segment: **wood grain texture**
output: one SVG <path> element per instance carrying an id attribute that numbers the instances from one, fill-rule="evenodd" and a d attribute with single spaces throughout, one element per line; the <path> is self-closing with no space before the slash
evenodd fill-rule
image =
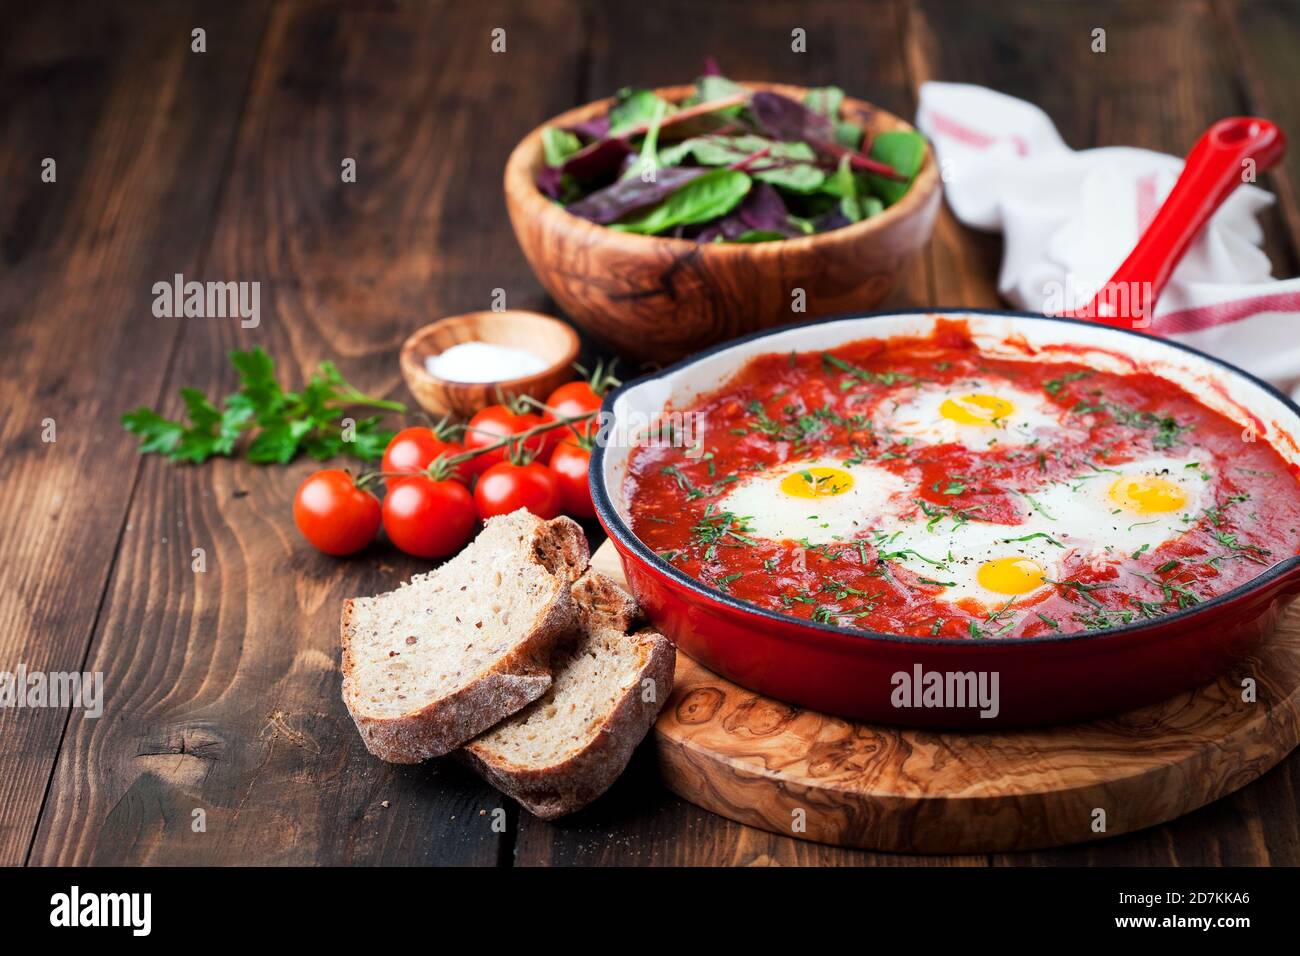
<path id="1" fill-rule="evenodd" d="M 0 3 L 0 406 L 0 527 L 0 667 L 105 668 L 110 713 L 98 723 L 57 711 L 0 712 L 0 863 L 22 862 L 41 822 L 32 862 L 227 862 L 799 865 L 989 863 L 987 855 L 948 857 L 872 853 L 781 837 L 700 810 L 665 790 L 649 745 L 607 796 L 557 825 L 537 821 L 451 763 L 389 769 L 363 757 L 327 662 L 340 599 L 383 589 L 425 565 L 379 547 L 356 561 L 335 563 L 300 546 L 285 507 L 308 462 L 282 471 L 222 461 L 195 470 L 139 460 L 116 420 L 125 407 L 174 403 L 177 385 L 229 389 L 226 348 L 265 344 L 294 382 L 328 357 L 364 389 L 406 399 L 395 359 L 404 336 L 438 316 L 486 308 L 502 288 L 511 307 L 556 312 L 511 237 L 501 198 L 501 171 L 510 150 L 539 120 L 627 85 L 665 86 L 694 76 L 708 53 L 732 76 L 809 85 L 834 83 L 903 117 L 913 116 L 915 84 L 929 78 L 984 83 L 1044 105 L 1076 148 L 1120 140 L 1178 153 L 1216 116 L 1250 110 L 1275 117 L 1292 133 L 1295 14 L 1288 0 L 1107 0 L 1087 6 L 1020 0 L 978 6 L 957 0 L 731 0 L 604 4 L 589 0 L 412 4 L 279 2 L 264 41 L 267 4 L 254 0 Z M 1300 759 L 1294 756 L 1259 781 L 1179 821 L 1084 846 L 992 856 L 1001 864 L 1300 864 Z M 885 305 L 995 305 L 1000 240 L 962 229 L 943 209 L 928 253 L 908 266 Z M 149 284 L 179 271 L 199 279 L 262 280 L 263 327 L 245 332 L 202 320 L 162 323 L 149 316 Z M 1276 275 L 1294 273 L 1296 155 L 1268 180 L 1284 211 L 1264 221 Z M 1111 52 L 1098 59 L 1086 50 L 1089 29 L 1107 27 Z M 209 30 L 209 54 L 183 57 L 194 24 Z M 39 183 L 39 161 L 58 157 L 59 185 Z M 189 572 L 191 546 L 208 548 L 207 576 Z M 481 811 L 507 810 L 507 834 L 492 833 Z M 507 29 L 509 53 L 488 55 L 490 30 Z M 341 157 L 358 159 L 358 183 L 339 184 Z M 59 443 L 40 443 L 40 420 L 57 419 Z M 208 833 L 191 833 L 193 809 L 208 809 Z M 791 50 L 793 28 L 807 30 L 808 53 Z"/>
<path id="2" fill-rule="evenodd" d="M 90 654 L 90 668 L 104 671 L 109 708 L 103 720 L 71 722 L 31 858 L 38 863 L 498 863 L 505 848 L 491 813 L 503 800 L 471 775 L 443 761 L 407 768 L 386 766 L 366 753 L 340 698 L 338 615 L 343 598 L 386 590 L 431 564 L 400 556 L 385 543 L 348 562 L 317 554 L 297 536 L 288 510 L 296 485 L 317 466 L 308 460 L 277 468 L 220 459 L 192 469 L 146 460 Z M 529 117 L 555 112 L 554 90 L 568 89 L 570 8 L 565 3 L 350 5 L 307 2 L 274 7 L 249 95 L 203 278 L 261 281 L 262 321 L 254 330 L 223 320 L 185 321 L 163 412 L 176 412 L 175 388 L 184 385 L 223 395 L 235 383 L 225 353 L 232 348 L 266 347 L 286 380 L 299 383 L 321 359 L 334 359 L 348 379 L 369 392 L 404 397 L 395 358 L 404 336 L 435 316 L 489 306 L 495 287 L 513 290 L 526 271 L 506 228 L 476 229 L 461 225 L 500 216 L 499 170 L 519 133 L 507 123 L 482 121 L 504 101 Z M 490 31 L 503 23 L 512 36 L 510 69 L 490 53 Z M 341 182 L 342 158 L 357 158 L 357 183 Z M 193 547 L 206 548 L 207 572 L 191 572 Z M 191 830 L 193 811 L 206 812 L 206 833 Z"/>
<path id="3" fill-rule="evenodd" d="M 738 823 L 690 804 L 666 789 L 653 747 L 648 742 L 638 750 L 627 770 L 607 793 L 588 808 L 552 823 L 544 823 L 522 813 L 513 861 L 517 866 L 732 866 L 755 867 L 780 866 L 986 866 L 987 857 L 974 855 L 955 856 L 876 853 L 794 839 Z"/>
<path id="4" fill-rule="evenodd" d="M 849 721 L 771 699 L 731 683 L 679 652 L 673 693 L 655 727 L 655 747 L 665 784 L 683 798 L 738 822 L 819 842 L 909 853 L 969 853 L 1045 847 L 1100 839 L 1172 820 L 1241 788 L 1272 768 L 1300 743 L 1300 606 L 1294 606 L 1258 653 L 1211 685 L 1159 704 L 1103 720 L 1034 730 L 975 733 L 920 731 Z M 609 541 L 593 555 L 593 565 L 622 583 L 622 567 Z M 1247 679 L 1258 689 L 1254 699 L 1242 700 Z M 1100 830 L 1095 827 L 1099 808 L 1106 814 Z"/>
<path id="5" fill-rule="evenodd" d="M 257 2 L 226 12 L 217 2 L 85 4 L 23 4 L 4 11 L 0 45 L 0 335 L 0 519 L 4 541 L 0 572 L 0 671 L 81 671 L 114 561 L 140 459 L 117 417 L 130 406 L 156 404 L 181 327 L 152 317 L 152 283 L 200 268 L 210 231 L 207 226 L 231 147 L 266 10 Z M 27 855 L 69 714 L 61 709 L 0 709 L 0 864 L 21 863 Z M 206 22 L 212 45 L 227 52 L 209 58 L 190 52 L 190 29 Z M 55 159 L 56 181 L 41 182 L 42 161 Z M 44 441 L 47 421 L 52 422 L 54 442 Z"/>
<path id="6" fill-rule="evenodd" d="M 603 114 L 612 101 L 606 99 L 560 114 L 534 129 L 513 152 L 504 171 L 507 208 L 519 243 L 539 280 L 571 319 L 621 355 L 670 362 L 728 339 L 797 320 L 875 308 L 896 289 L 903 270 L 927 243 L 940 200 L 939 173 L 931 151 L 904 197 L 875 217 L 825 233 L 775 242 L 748 244 L 702 244 L 692 240 L 622 233 L 573 216 L 539 192 L 533 179 L 542 165 L 542 127 L 566 128 Z M 874 134 L 913 128 L 899 117 L 861 100 L 845 96 L 840 115 Z M 759 83 L 757 87 L 802 100 L 804 87 Z M 692 92 L 692 86 L 658 88 L 659 95 L 676 103 Z"/>
<path id="7" fill-rule="evenodd" d="M 1300 8 L 1290 0 L 1214 0 L 1215 28 L 1238 69 L 1245 112 L 1274 120 L 1293 141 L 1278 170 L 1267 176 L 1264 185 L 1275 193 L 1278 204 L 1276 217 L 1270 214 L 1265 223 L 1270 235 L 1269 247 L 1276 277 L 1294 276 L 1300 267 L 1295 250 L 1300 249 L 1300 152 L 1294 143 L 1300 132 L 1300 102 L 1291 79 L 1300 67 Z M 1281 220 L 1282 229 L 1272 229 L 1275 218 Z M 1284 230 L 1285 240 L 1275 234 Z"/>

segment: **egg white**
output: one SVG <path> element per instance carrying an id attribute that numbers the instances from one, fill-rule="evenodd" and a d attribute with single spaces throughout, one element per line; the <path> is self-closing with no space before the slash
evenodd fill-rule
<path id="1" fill-rule="evenodd" d="M 1049 529 L 1042 516 L 1029 516 L 1023 524 L 1010 525 L 945 518 L 936 522 L 924 520 L 882 522 L 883 528 L 873 534 L 873 544 L 882 560 L 908 569 L 920 578 L 923 585 L 942 588 L 936 596 L 950 603 L 973 601 L 986 612 L 1041 595 L 1059 577 L 1066 558 L 1081 544 L 1080 539 L 1057 528 Z M 1027 589 L 1010 592 L 988 588 L 980 581 L 980 570 L 987 562 L 1021 560 L 1033 561 L 1042 577 L 1041 582 Z"/>
<path id="2" fill-rule="evenodd" d="M 881 516 L 900 513 L 911 508 L 909 483 L 894 473 L 867 463 L 847 464 L 830 458 L 785 463 L 744 478 L 718 501 L 719 510 L 731 513 L 745 520 L 746 536 L 772 541 L 807 541 L 812 544 L 848 539 L 878 525 Z M 793 496 L 782 490 L 782 483 L 790 476 L 817 468 L 829 468 L 848 473 L 852 479 L 852 486 L 841 493 L 821 495 L 814 498 Z"/>
<path id="3" fill-rule="evenodd" d="M 1053 484 L 1034 493 L 1033 498 L 1040 508 L 1055 519 L 1053 526 L 1087 536 L 1091 541 L 1091 552 L 1117 556 L 1153 549 L 1182 535 L 1192 527 L 1205 506 L 1213 473 L 1211 465 L 1191 459 L 1164 457 L 1149 457 L 1144 459 L 1087 470 L 1071 479 Z M 1112 497 L 1111 490 L 1118 483 L 1130 478 L 1159 480 L 1177 489 L 1185 500 L 1173 510 L 1148 512 L 1123 506 Z"/>
<path id="4" fill-rule="evenodd" d="M 891 399 L 878 405 L 873 416 L 879 430 L 888 435 L 910 439 L 927 444 L 957 443 L 971 450 L 983 450 L 1000 445 L 1021 446 L 1032 443 L 1044 433 L 1060 428 L 1060 410 L 1044 397 L 1023 390 L 1004 379 L 988 376 L 968 378 L 946 385 L 920 385 L 910 397 L 896 404 Z M 992 397 L 1010 404 L 1010 411 L 1003 417 L 995 417 L 984 423 L 973 423 L 954 420 L 952 403 L 981 417 L 980 408 L 968 404 L 971 395 Z"/>

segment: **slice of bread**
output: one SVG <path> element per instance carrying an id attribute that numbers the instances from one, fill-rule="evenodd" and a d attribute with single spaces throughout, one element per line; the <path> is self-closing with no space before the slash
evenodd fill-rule
<path id="1" fill-rule="evenodd" d="M 569 631 L 575 618 L 570 586 L 587 568 L 588 548 L 581 527 L 566 517 L 546 522 L 522 510 L 489 520 L 476 539 L 448 563 L 385 594 L 345 601 L 342 616 L 342 696 L 370 753 L 388 762 L 413 763 L 449 752 L 543 695 L 551 684 L 549 664 L 556 640 Z"/>
<path id="2" fill-rule="evenodd" d="M 467 744 L 461 754 L 486 780 L 513 797 L 539 818 L 552 819 L 587 805 L 607 789 L 624 770 L 637 744 L 644 738 L 671 692 L 676 650 L 666 638 L 650 628 L 628 633 L 637 615 L 637 605 L 617 583 L 595 571 L 589 571 L 572 588 L 578 619 L 572 632 L 560 641 L 551 663 L 554 682 L 542 698 Z"/>

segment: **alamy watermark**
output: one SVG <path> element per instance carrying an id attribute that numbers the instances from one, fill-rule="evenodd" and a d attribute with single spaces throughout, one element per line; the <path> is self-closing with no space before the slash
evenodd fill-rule
<path id="1" fill-rule="evenodd" d="M 890 699 L 892 706 L 901 709 L 979 709 L 979 717 L 986 719 L 996 718 L 1000 712 L 999 671 L 927 671 L 917 662 L 910 671 L 896 671 L 891 678 L 892 691 Z"/>
<path id="2" fill-rule="evenodd" d="M 67 893 L 57 893 L 51 896 L 50 926 L 58 928 L 99 927 L 129 927 L 135 937 L 150 936 L 152 895 L 146 892 L 116 893 L 83 892 L 74 884 Z"/>
<path id="3" fill-rule="evenodd" d="M 1107 282 L 1098 288 L 1079 282 L 1073 274 L 1067 274 L 1063 281 L 1051 280 L 1043 284 L 1043 311 L 1049 315 L 1062 315 L 1068 313 L 1080 318 L 1100 318 L 1127 317 L 1134 329 L 1148 328 L 1151 324 L 1150 309 L 1154 303 L 1153 288 L 1151 282 Z"/>
<path id="4" fill-rule="evenodd" d="M 103 672 L 90 672 L 28 671 L 26 664 L 20 664 L 16 671 L 0 671 L 0 709 L 82 708 L 84 718 L 97 718 L 103 715 Z"/>
<path id="5" fill-rule="evenodd" d="M 153 284 L 153 316 L 160 318 L 229 318 L 238 317 L 242 328 L 257 328 L 260 324 L 260 282 L 256 281 L 186 281 L 182 274 L 176 273 L 171 282 L 160 281 Z"/>
<path id="6" fill-rule="evenodd" d="M 703 453 L 703 414 L 692 412 L 660 411 L 655 413 L 627 412 L 615 416 L 604 411 L 600 415 L 595 441 L 604 447 L 656 448 L 663 447 L 684 448 L 688 457 L 697 457 Z"/>

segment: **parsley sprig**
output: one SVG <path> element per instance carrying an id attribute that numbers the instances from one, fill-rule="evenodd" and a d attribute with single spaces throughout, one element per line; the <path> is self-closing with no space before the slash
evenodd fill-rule
<path id="1" fill-rule="evenodd" d="M 382 413 L 355 419 L 348 437 L 344 435 L 342 410 L 358 407 L 405 413 L 404 404 L 367 396 L 346 381 L 332 362 L 324 361 L 300 391 L 284 391 L 276 377 L 273 359 L 258 346 L 249 351 L 232 351 L 229 356 L 241 380 L 241 389 L 225 398 L 219 408 L 198 389 L 183 388 L 179 391 L 187 412 L 183 420 L 170 420 L 143 405 L 122 415 L 122 426 L 141 438 L 140 452 L 165 454 L 170 460 L 200 463 L 214 456 L 232 456 L 242 434 L 257 429 L 244 457 L 256 463 L 287 463 L 302 451 L 320 461 L 343 453 L 368 462 L 381 456 L 393 433 L 381 428 Z"/>

